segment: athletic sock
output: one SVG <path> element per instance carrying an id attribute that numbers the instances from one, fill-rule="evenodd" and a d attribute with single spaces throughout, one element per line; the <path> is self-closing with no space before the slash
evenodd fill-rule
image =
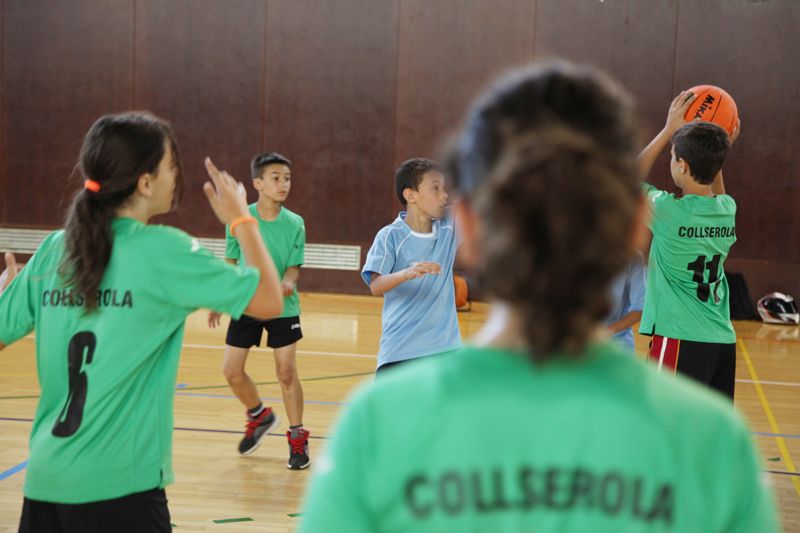
<path id="1" fill-rule="evenodd" d="M 262 413 L 265 408 L 263 405 L 263 403 L 259 402 L 258 406 L 255 407 L 247 410 L 247 414 L 249 418 L 254 419 L 259 417 Z"/>

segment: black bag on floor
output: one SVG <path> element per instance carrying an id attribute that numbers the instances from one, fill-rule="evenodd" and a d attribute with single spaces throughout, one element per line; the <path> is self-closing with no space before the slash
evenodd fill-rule
<path id="1" fill-rule="evenodd" d="M 742 273 L 725 272 L 729 288 L 730 318 L 733 320 L 756 320 L 759 318 L 754 304 L 751 298 L 745 278 Z"/>

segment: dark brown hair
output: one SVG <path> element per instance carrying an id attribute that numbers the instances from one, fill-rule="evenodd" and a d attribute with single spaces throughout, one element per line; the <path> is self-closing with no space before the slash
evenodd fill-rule
<path id="1" fill-rule="evenodd" d="M 143 174 L 155 172 L 165 153 L 165 142 L 170 144 L 178 171 L 173 203 L 177 204 L 182 192 L 182 183 L 178 151 L 170 126 L 164 121 L 148 113 L 133 112 L 100 117 L 91 127 L 85 137 L 80 153 L 79 166 L 83 177 L 100 183 L 100 190 L 95 192 L 82 188 L 75 194 L 67 213 L 65 225 L 65 251 L 60 270 L 67 286 L 74 286 L 85 298 L 87 312 L 97 308 L 97 292 L 110 259 L 113 245 L 111 223 L 116 211 L 136 190 L 139 177 Z"/>
<path id="2" fill-rule="evenodd" d="M 729 136 L 723 128 L 714 123 L 698 121 L 685 124 L 672 135 L 672 142 L 676 160 L 682 159 L 688 163 L 692 177 L 698 184 L 710 185 L 722 167 L 730 146 Z"/>
<path id="3" fill-rule="evenodd" d="M 415 158 L 404 161 L 398 168 L 395 174 L 396 195 L 403 206 L 408 205 L 403 194 L 407 187 L 417 191 L 425 173 L 433 171 L 442 171 L 441 167 L 435 162 L 431 160 L 423 158 Z"/>
<path id="4" fill-rule="evenodd" d="M 264 170 L 269 166 L 275 164 L 284 165 L 291 168 L 292 162 L 284 156 L 275 152 L 268 152 L 255 156 L 251 161 L 251 179 L 262 179 Z"/>
<path id="5" fill-rule="evenodd" d="M 609 312 L 608 286 L 630 258 L 634 222 L 640 197 L 636 166 L 636 139 L 630 99 L 616 85 L 598 71 L 564 63 L 555 63 L 519 71 L 493 87 L 475 103 L 459 136 L 452 154 L 447 157 L 456 187 L 481 220 L 483 228 L 481 245 L 482 255 L 475 274 L 489 296 L 510 304 L 522 320 L 524 334 L 534 360 L 543 360 L 558 353 L 580 354 L 600 320 Z"/>

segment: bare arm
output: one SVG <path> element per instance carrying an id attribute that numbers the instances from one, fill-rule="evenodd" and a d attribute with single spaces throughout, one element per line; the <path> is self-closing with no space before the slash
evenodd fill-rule
<path id="1" fill-rule="evenodd" d="M 670 105 L 666 122 L 664 127 L 639 155 L 638 160 L 640 177 L 644 180 L 650 172 L 656 160 L 661 152 L 669 143 L 674 132 L 685 124 L 684 116 L 687 110 L 696 97 L 693 93 L 682 91 L 679 95 L 674 98 Z"/>
<path id="2" fill-rule="evenodd" d="M 723 173 L 721 169 L 720 169 L 711 185 L 711 189 L 713 194 L 717 195 L 726 194 L 723 177 Z M 730 136 L 730 142 L 731 146 L 735 143 L 739 136 L 741 128 L 741 121 L 738 121 L 733 131 Z"/>
<path id="3" fill-rule="evenodd" d="M 282 290 L 284 296 L 290 296 L 293 292 L 300 275 L 300 266 L 292 266 L 287 268 L 285 272 L 281 284 Z"/>
<path id="4" fill-rule="evenodd" d="M 720 170 L 717 174 L 714 180 L 711 185 L 711 190 L 714 195 L 720 195 L 725 194 L 725 189 L 722 170 Z"/>
<path id="5" fill-rule="evenodd" d="M 608 326 L 608 328 L 612 334 L 616 334 L 629 328 L 641 320 L 642 312 L 640 311 L 631 311 L 625 316 L 619 320 Z"/>
<path id="6" fill-rule="evenodd" d="M 375 296 L 381 296 L 406 281 L 420 277 L 429 274 L 439 274 L 441 271 L 441 267 L 438 263 L 430 262 L 418 262 L 403 270 L 389 274 L 383 275 L 372 273 L 370 284 L 371 293 Z"/>

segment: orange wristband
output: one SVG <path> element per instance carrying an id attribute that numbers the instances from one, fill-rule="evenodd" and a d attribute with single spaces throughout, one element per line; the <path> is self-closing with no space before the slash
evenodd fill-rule
<path id="1" fill-rule="evenodd" d="M 241 224 L 254 223 L 258 221 L 252 216 L 243 216 L 238 218 L 231 222 L 230 227 L 230 232 L 232 236 L 237 226 Z"/>

